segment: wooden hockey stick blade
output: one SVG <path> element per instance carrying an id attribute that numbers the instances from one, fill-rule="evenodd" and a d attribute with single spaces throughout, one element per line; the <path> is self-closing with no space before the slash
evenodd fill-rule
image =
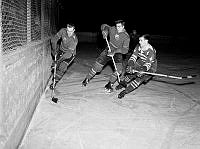
<path id="1" fill-rule="evenodd" d="M 195 77 L 198 75 L 192 75 L 180 77 L 181 76 L 175 76 L 163 74 L 153 73 L 149 72 L 141 71 L 134 70 L 134 72 L 139 72 L 145 74 L 154 75 L 155 76 L 166 77 L 176 79 L 190 79 Z"/>
<path id="2" fill-rule="evenodd" d="M 197 77 L 197 75 L 196 75 L 188 75 L 190 76 L 185 76 L 181 78 L 190 78 L 188 79 L 193 78 Z"/>

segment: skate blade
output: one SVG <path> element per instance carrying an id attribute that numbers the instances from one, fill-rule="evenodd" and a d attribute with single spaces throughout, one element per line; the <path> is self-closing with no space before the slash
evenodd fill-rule
<path id="1" fill-rule="evenodd" d="M 106 93 L 112 93 L 114 91 L 110 89 L 105 89 Z"/>
<path id="2" fill-rule="evenodd" d="M 59 102 L 55 102 L 51 100 L 49 102 L 53 105 L 57 105 L 58 103 Z"/>
<path id="3" fill-rule="evenodd" d="M 82 84 L 82 87 L 86 87 L 87 84 Z"/>

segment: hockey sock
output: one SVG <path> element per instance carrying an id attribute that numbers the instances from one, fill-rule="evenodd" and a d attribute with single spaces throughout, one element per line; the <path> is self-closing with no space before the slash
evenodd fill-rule
<path id="1" fill-rule="evenodd" d="M 135 80 L 131 82 L 129 86 L 127 86 L 125 90 L 127 94 L 131 92 L 137 88 L 140 84 L 141 83 L 139 83 Z"/>

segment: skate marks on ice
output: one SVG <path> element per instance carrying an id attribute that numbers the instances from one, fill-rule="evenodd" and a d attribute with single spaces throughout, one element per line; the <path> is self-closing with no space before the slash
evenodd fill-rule
<path id="1" fill-rule="evenodd" d="M 197 63 L 189 65 L 189 62 L 193 60 L 192 59 L 188 60 L 185 60 L 187 61 L 181 60 L 182 62 L 181 64 L 177 64 L 177 59 L 174 63 L 174 65 L 164 64 L 159 64 L 158 69 L 158 73 L 169 75 L 180 77 L 183 77 L 183 78 L 184 79 L 172 79 L 165 77 L 160 77 L 154 76 L 154 80 L 158 81 L 159 82 L 174 85 L 187 85 L 199 83 L 199 81 L 200 75 L 199 77 L 200 71 L 200 64 Z M 193 75 L 196 77 L 189 78 L 185 78 L 184 77 L 189 76 L 190 76 Z"/>
<path id="2" fill-rule="evenodd" d="M 193 107 L 194 105 L 196 106 L 198 99 L 197 99 L 188 93 L 188 94 L 185 92 L 170 86 L 168 86 L 165 84 L 161 84 L 157 82 L 152 81 L 145 85 L 140 86 L 140 88 L 126 95 L 124 98 L 120 99 L 113 97 L 113 103 L 115 103 L 121 106 L 126 107 L 132 109 L 136 109 L 142 107 L 145 109 L 142 111 L 157 113 L 159 112 L 160 114 L 168 116 L 179 116 L 183 114 Z M 117 94 L 120 92 L 116 93 Z"/>
<path id="3" fill-rule="evenodd" d="M 199 124 L 200 126 L 199 118 L 200 114 L 199 97 L 196 96 L 199 94 L 193 94 L 191 90 L 193 90 L 192 89 L 177 87 L 178 86 L 167 85 L 170 89 L 174 90 L 174 95 L 176 95 L 171 101 L 171 106 L 174 113 L 174 115 L 167 115 L 165 114 L 171 122 L 171 126 L 170 126 L 166 135 L 164 143 L 162 144 L 162 148 L 165 149 L 175 149 L 179 148 L 184 149 L 189 149 L 187 148 L 195 149 L 200 148 L 200 144 L 198 140 L 200 139 L 200 133 Z"/>
<path id="4" fill-rule="evenodd" d="M 200 107 L 197 101 L 200 99 L 195 98 L 195 94 L 191 94 L 182 89 L 178 88 L 173 88 L 170 86 L 159 84 L 160 86 L 155 89 L 154 85 L 158 85 L 153 82 L 145 86 L 141 87 L 141 90 L 138 90 L 138 92 L 125 97 L 126 98 L 112 100 L 120 106 L 131 109 L 135 113 L 139 116 L 144 116 L 144 115 L 152 117 L 157 117 L 161 121 L 166 121 L 168 125 L 167 124 L 166 130 L 166 134 L 163 135 L 163 141 L 160 148 L 165 149 L 179 149 L 177 148 L 186 149 L 196 149 L 200 148 L 200 142 L 199 144 L 200 134 L 200 129 L 199 127 L 200 123 L 199 119 L 200 113 Z"/>
<path id="5" fill-rule="evenodd" d="M 86 87 L 84 87 L 82 86 L 82 82 L 85 76 L 85 75 L 78 73 L 75 72 L 74 74 L 69 76 L 65 75 L 60 81 L 57 85 L 55 89 L 55 97 L 59 99 L 58 103 L 53 105 L 61 108 L 61 107 L 70 109 L 71 107 L 67 106 L 72 104 L 68 104 L 69 102 L 73 103 L 78 102 L 87 102 L 87 100 L 95 98 L 100 98 L 98 99 L 105 98 L 105 100 L 107 95 L 106 95 L 104 90 L 104 86 L 107 82 L 107 75 L 98 75 L 93 78 Z M 51 90 L 48 90 L 48 92 L 46 92 L 46 96 L 47 100 L 51 100 Z"/>
<path id="6" fill-rule="evenodd" d="M 183 113 L 178 117 L 174 117 L 174 119 L 168 119 L 171 121 L 171 125 L 168 129 L 167 133 L 166 133 L 164 141 L 161 148 L 164 149 L 175 149 L 179 148 L 184 149 L 196 149 L 200 148 L 200 142 L 199 144 L 200 135 L 200 131 L 199 126 L 200 124 L 199 120 L 200 112 L 200 107 L 197 105 L 199 104 L 194 104 L 192 107 Z"/>
<path id="7" fill-rule="evenodd" d="M 119 92 L 115 91 L 112 93 L 106 93 L 103 88 L 106 83 L 107 79 L 104 75 L 100 75 L 96 76 L 89 83 L 86 87 L 81 87 L 81 81 L 84 80 L 79 78 L 84 78 L 83 74 L 75 73 L 74 74 L 63 78 L 58 87 L 57 89 L 59 93 L 57 96 L 59 98 L 64 98 L 60 100 L 66 101 L 65 100 L 66 97 L 67 98 L 73 100 L 86 100 L 90 98 L 94 98 L 95 94 L 97 99 L 98 97 L 96 96 L 100 96 L 103 98 L 111 99 L 112 101 L 113 102 L 118 104 L 121 106 L 133 109 L 143 105 L 149 107 L 149 109 L 156 109 L 165 113 L 174 115 L 182 113 L 188 109 L 194 104 L 192 99 L 187 94 L 177 90 L 173 88 L 165 83 L 163 83 L 155 81 L 151 81 L 146 85 L 141 86 L 141 87 L 125 96 L 122 100 L 118 99 L 117 96 Z M 136 99 L 139 98 L 138 100 Z M 153 98 L 154 100 L 151 99 Z"/>
<path id="8" fill-rule="evenodd" d="M 71 80 L 67 78 L 65 83 L 61 83 L 58 89 L 59 91 L 64 97 L 61 104 L 74 111 L 84 112 L 83 107 L 93 106 L 90 112 L 95 109 L 102 110 L 97 103 L 95 107 L 93 104 L 100 102 L 104 103 L 105 108 L 110 102 L 114 103 L 116 108 L 129 109 L 134 113 L 142 117 L 150 116 L 150 118 L 157 117 L 160 122 L 167 122 L 168 124 L 165 131 L 161 131 L 163 135 L 163 141 L 160 148 L 167 149 L 174 149 L 181 148 L 186 149 L 187 147 L 194 149 L 199 147 L 199 143 L 197 141 L 200 137 L 198 128 L 199 124 L 198 119 L 199 113 L 198 104 L 193 101 L 199 100 L 192 94 L 184 90 L 185 88 L 175 86 L 160 82 L 154 81 L 149 82 L 147 85 L 141 87 L 136 91 L 129 94 L 120 100 L 116 98 L 119 92 L 115 91 L 110 94 L 106 94 L 103 87 L 107 81 L 104 79 L 94 79 L 94 82 L 90 82 L 87 87 L 82 87 L 80 86 L 82 79 L 78 76 Z M 78 140 L 81 141 L 85 145 L 84 134 L 80 129 L 76 129 L 76 133 L 72 136 L 72 141 L 78 141 L 74 138 L 82 138 Z M 60 131 L 60 135 L 56 136 L 61 139 L 62 139 L 61 135 L 65 133 Z M 51 145 L 55 146 L 60 144 L 54 141 Z M 63 85 L 69 83 L 70 87 Z M 80 82 L 76 82 L 78 78 L 79 78 Z M 159 127 L 162 129 L 164 125 Z M 70 140 L 69 136 L 68 134 L 67 138 Z M 68 79 L 72 82 L 67 82 Z M 101 117 L 104 115 L 98 115 Z"/>

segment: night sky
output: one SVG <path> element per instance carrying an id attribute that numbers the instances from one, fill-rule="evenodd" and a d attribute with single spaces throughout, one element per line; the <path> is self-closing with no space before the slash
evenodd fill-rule
<path id="1" fill-rule="evenodd" d="M 145 33 L 154 34 L 175 36 L 179 36 L 192 37 L 197 35 L 197 31 L 199 27 L 199 18 L 198 13 L 197 4 L 186 2 L 177 3 L 166 1 L 162 1 L 153 3 L 149 1 L 148 2 L 142 1 L 124 1 L 124 0 L 120 2 L 116 1 L 103 1 L 83 1 L 85 2 L 73 1 L 59 0 L 61 7 L 61 14 L 59 19 L 63 21 L 60 22 L 60 26 L 65 26 L 66 23 L 70 22 L 76 24 L 76 31 L 87 31 L 96 32 L 100 31 L 100 25 L 104 23 L 111 25 L 114 25 L 114 20 L 122 19 L 126 22 L 125 26 L 127 31 L 129 32 L 135 29 L 141 34 Z"/>

